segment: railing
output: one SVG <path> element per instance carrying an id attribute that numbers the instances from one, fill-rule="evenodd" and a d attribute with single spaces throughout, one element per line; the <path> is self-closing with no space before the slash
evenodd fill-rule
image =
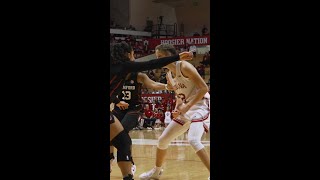
<path id="1" fill-rule="evenodd" d="M 152 30 L 152 37 L 160 38 L 160 36 L 166 36 L 168 39 L 169 35 L 171 37 L 176 37 L 177 35 L 177 25 L 175 22 L 173 25 L 167 24 L 159 24 L 153 25 Z"/>
<path id="2" fill-rule="evenodd" d="M 129 35 L 138 36 L 151 37 L 151 33 L 150 32 L 140 31 L 125 30 L 119 29 L 110 29 L 110 33 L 113 34 Z"/>

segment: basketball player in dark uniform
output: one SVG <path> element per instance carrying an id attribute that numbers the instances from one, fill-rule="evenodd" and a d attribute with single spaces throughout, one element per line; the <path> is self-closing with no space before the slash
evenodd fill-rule
<path id="1" fill-rule="evenodd" d="M 123 86 L 122 91 L 118 96 L 118 99 L 125 102 L 129 104 L 128 108 L 124 110 L 117 106 L 115 106 L 113 111 L 112 112 L 120 121 L 126 131 L 128 132 L 137 126 L 139 117 L 140 117 L 140 112 L 142 108 L 141 95 L 141 91 L 142 83 L 141 83 L 137 81 L 138 77 L 138 73 L 134 72 L 136 73 L 130 73 L 130 76 L 127 81 L 126 79 Z"/>
<path id="2" fill-rule="evenodd" d="M 157 59 L 146 62 L 133 62 L 129 60 L 134 58 L 134 53 L 132 47 L 125 43 L 118 43 L 111 46 L 110 63 L 110 104 L 114 102 L 116 106 L 120 103 L 121 104 L 120 100 L 116 96 L 121 92 L 124 82 L 124 80 L 128 78 L 128 74 L 132 72 L 136 72 L 154 69 L 159 68 L 176 61 L 181 60 L 192 60 L 192 54 L 188 52 L 183 52 L 178 55 L 170 57 L 162 58 L 161 60 Z M 124 180 L 132 180 L 133 176 L 131 170 L 131 161 L 132 157 L 131 152 L 131 147 L 132 141 L 128 134 L 124 129 L 119 120 L 110 111 L 110 143 L 116 147 L 118 151 L 117 156 L 117 161 L 122 173 Z M 105 128 L 107 128 L 107 121 L 105 121 Z M 107 168 L 105 168 L 105 172 L 107 172 Z M 105 155 L 105 160 L 107 158 Z M 107 141 L 107 138 L 104 139 Z M 104 136 L 107 137 L 107 135 Z"/>
<path id="3" fill-rule="evenodd" d="M 146 88 L 156 90 L 174 90 L 170 85 L 157 82 L 150 79 L 146 74 L 142 73 L 130 73 L 129 78 L 125 81 L 122 89 L 122 93 L 118 94 L 118 99 L 119 99 L 129 104 L 127 110 L 120 106 L 115 106 L 112 112 L 120 121 L 124 129 L 127 133 L 131 130 L 138 125 L 141 114 L 142 107 L 141 92 L 141 87 L 143 86 Z M 110 168 L 114 158 L 113 150 L 113 146 L 110 146 L 110 157 L 111 161 Z M 137 169 L 132 158 L 131 157 L 132 165 L 133 163 L 132 170 L 133 175 Z"/>

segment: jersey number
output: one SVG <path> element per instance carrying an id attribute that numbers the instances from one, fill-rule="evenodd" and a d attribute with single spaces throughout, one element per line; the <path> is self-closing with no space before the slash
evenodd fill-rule
<path id="1" fill-rule="evenodd" d="M 130 100 L 131 98 L 131 92 L 129 91 L 122 91 L 123 95 L 123 98 L 121 99 L 126 100 Z"/>
<path id="2" fill-rule="evenodd" d="M 178 97 L 181 98 L 184 103 L 188 103 L 186 102 L 186 98 L 185 94 L 180 93 L 179 95 L 178 93 Z"/>

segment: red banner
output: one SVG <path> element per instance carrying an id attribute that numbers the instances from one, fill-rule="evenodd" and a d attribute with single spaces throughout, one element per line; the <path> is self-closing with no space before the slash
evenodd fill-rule
<path id="1" fill-rule="evenodd" d="M 149 104 L 149 109 L 150 107 L 153 111 L 155 107 L 156 108 L 159 108 L 163 110 L 164 111 L 166 111 L 169 106 L 171 112 L 175 106 L 175 103 L 174 94 L 165 93 L 163 94 L 142 94 L 143 105 L 144 104 Z M 161 101 L 161 104 L 158 103 Z"/>
<path id="2" fill-rule="evenodd" d="M 170 99 L 170 95 L 171 97 L 172 95 L 168 93 L 164 94 L 142 94 L 142 100 L 147 103 L 153 103 L 153 101 L 161 101 Z"/>
<path id="3" fill-rule="evenodd" d="M 151 39 L 147 39 L 148 43 L 148 48 L 150 49 L 154 49 L 157 45 L 162 44 L 171 44 L 175 46 L 181 46 L 185 47 L 186 46 L 188 47 L 192 45 L 199 46 L 211 45 L 210 44 L 210 36 L 195 36 L 191 37 L 185 37 L 167 38 Z"/>

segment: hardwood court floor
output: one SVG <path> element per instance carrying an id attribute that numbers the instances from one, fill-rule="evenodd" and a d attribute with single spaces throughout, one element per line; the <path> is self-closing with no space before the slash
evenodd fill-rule
<path id="1" fill-rule="evenodd" d="M 166 161 L 163 167 L 164 169 L 163 175 L 161 176 L 161 180 L 207 180 L 210 174 L 196 154 L 192 148 L 186 140 L 186 133 L 179 137 L 172 143 L 170 145 L 167 152 Z M 137 170 L 134 176 L 135 180 L 138 180 L 140 174 L 153 168 L 155 164 L 155 157 L 157 140 L 163 131 L 164 130 L 132 130 L 130 133 L 133 143 L 133 156 L 135 163 L 137 167 Z M 110 180 L 121 180 L 122 176 L 119 168 L 115 162 L 113 165 L 113 169 L 110 175 Z M 208 153 L 210 153 L 210 134 L 208 133 L 202 137 L 202 141 Z"/>

